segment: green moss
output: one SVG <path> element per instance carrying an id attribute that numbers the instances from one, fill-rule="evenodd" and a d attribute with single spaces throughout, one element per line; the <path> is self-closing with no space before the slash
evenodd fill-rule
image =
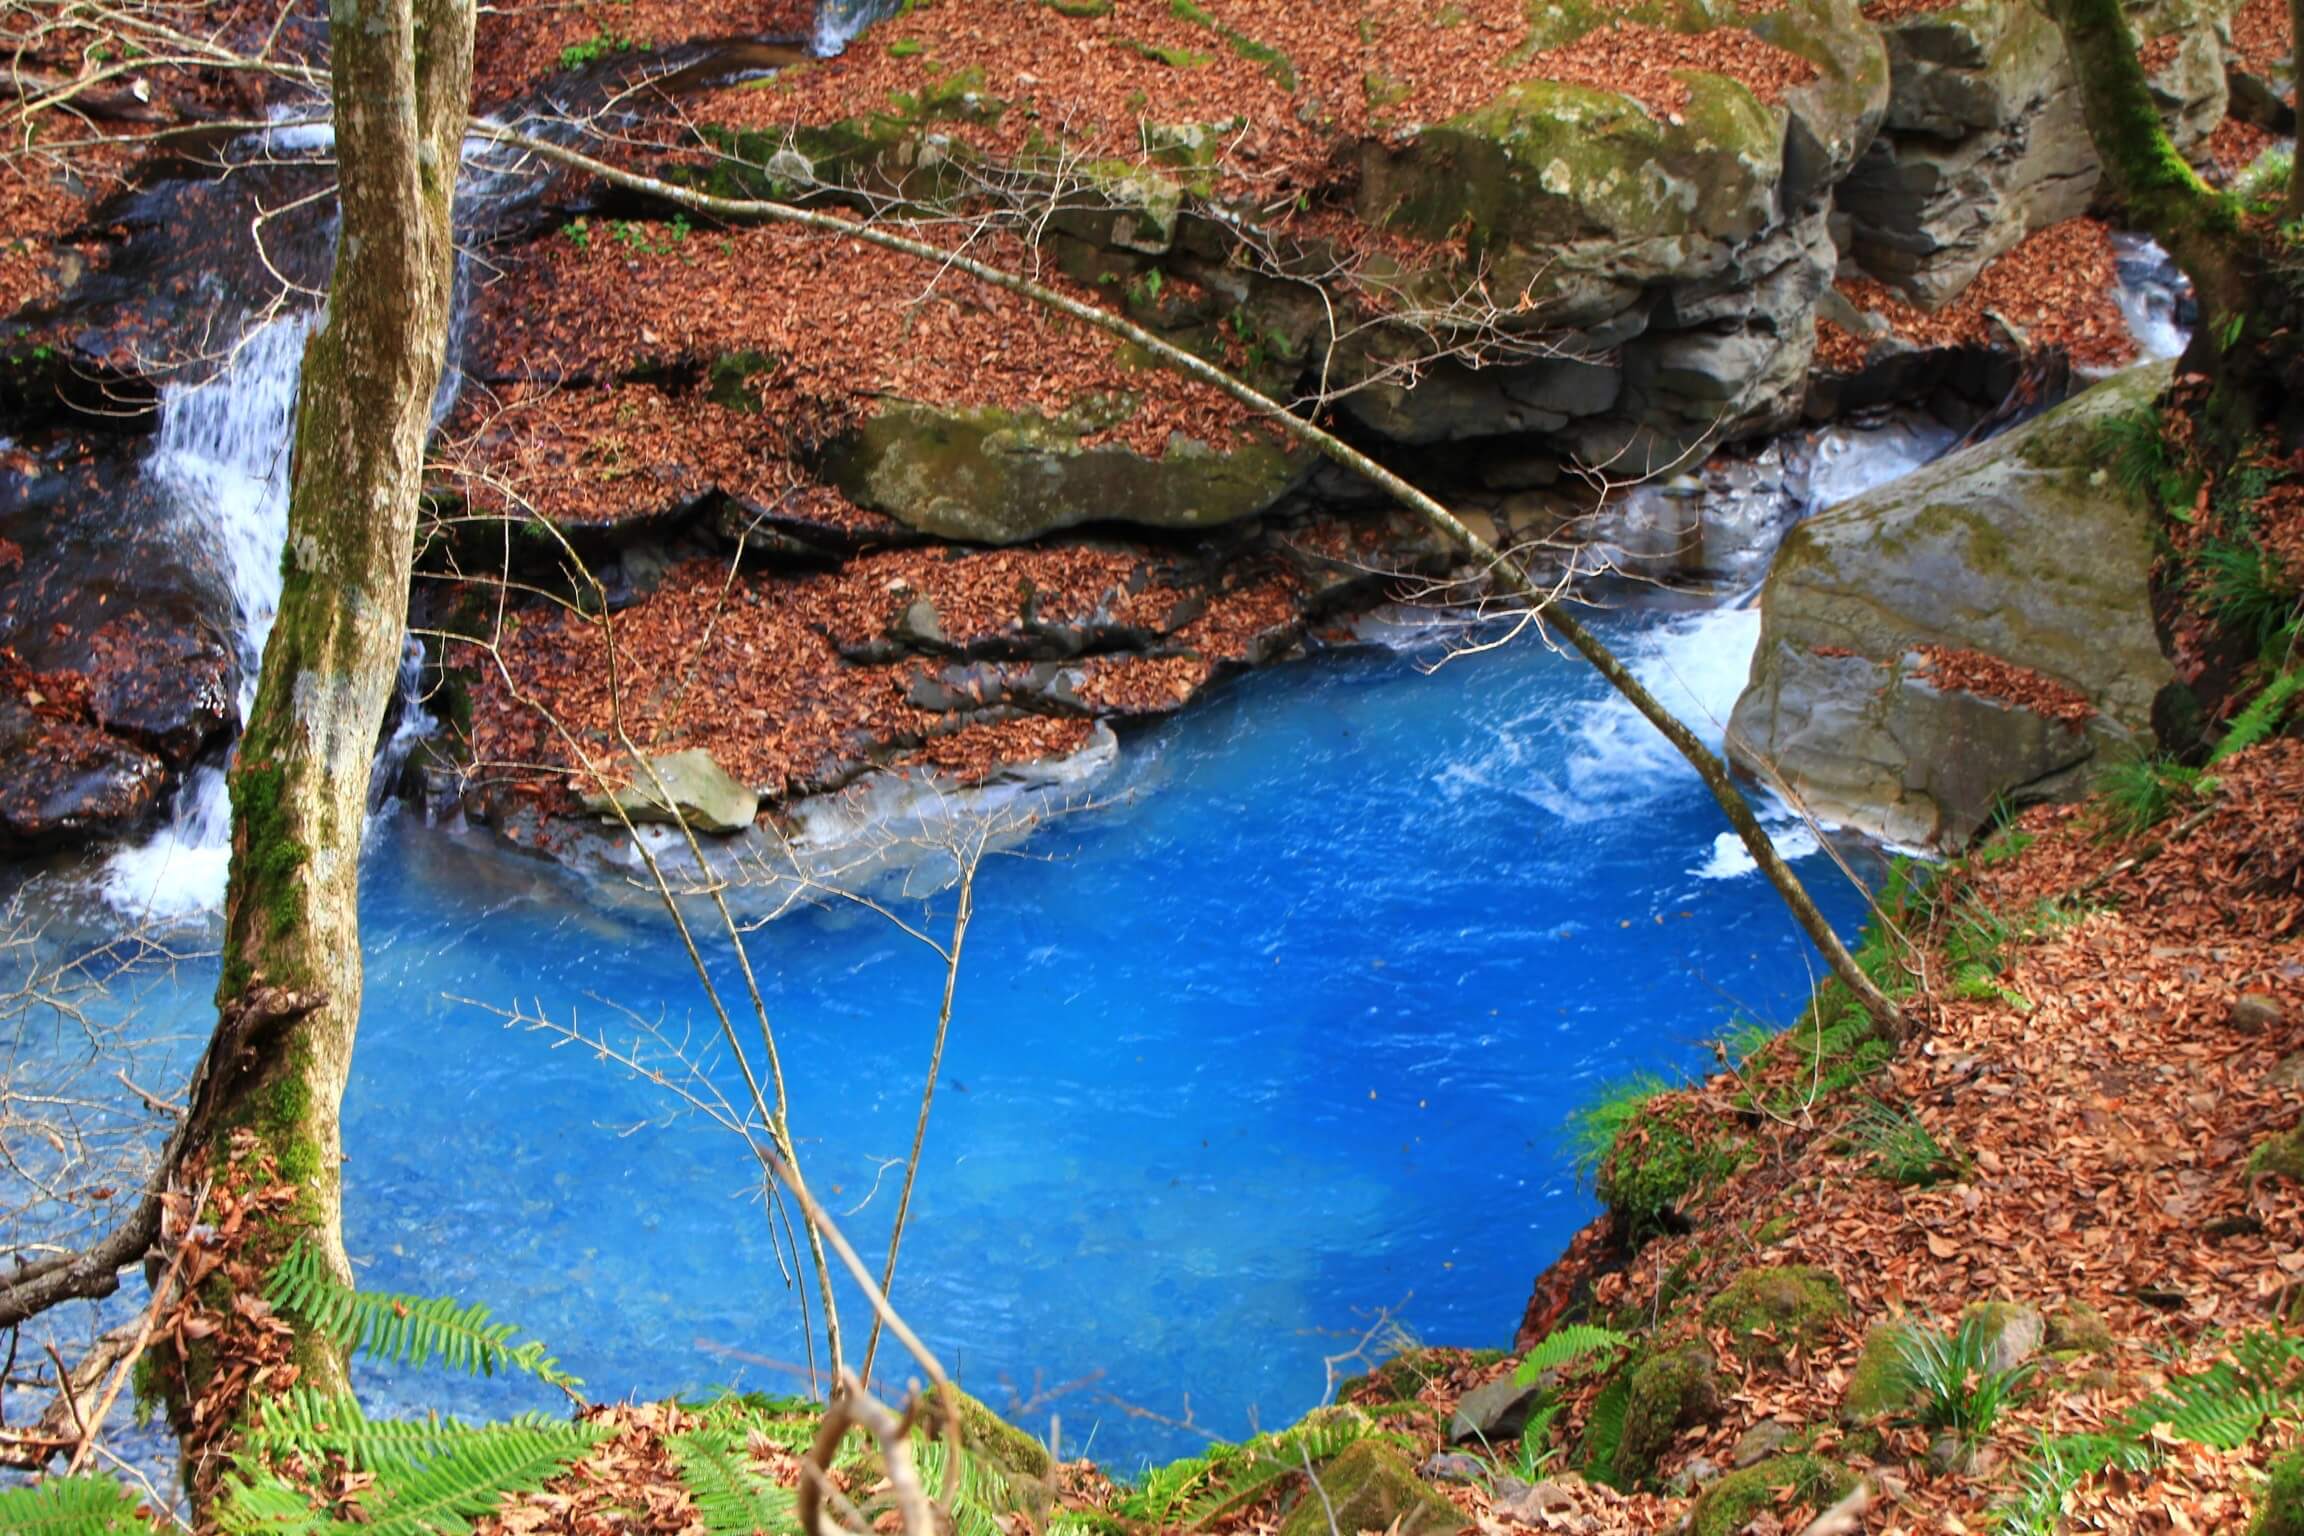
<path id="1" fill-rule="evenodd" d="M 2052 1311 L 2046 1319 L 2046 1346 L 2051 1352 L 2061 1354 L 2107 1354 L 2115 1347 L 2116 1340 L 2102 1314 L 2086 1303 L 2072 1303 Z"/>
<path id="2" fill-rule="evenodd" d="M 1378 1439 L 1361 1439 L 1316 1471 L 1321 1492 L 1300 1497 L 1281 1525 L 1280 1536 L 1329 1536 L 1338 1531 L 1387 1531 L 1399 1536 L 1437 1536 L 1462 1530 L 1466 1523 L 1454 1506 L 1420 1479 L 1399 1451 Z"/>
<path id="3" fill-rule="evenodd" d="M 1619 1482 L 1628 1485 L 1646 1482 L 1680 1430 L 1707 1421 L 1720 1411 L 1721 1383 L 1715 1360 L 1701 1345 L 1692 1342 L 1642 1360 L 1630 1373 L 1622 1428 L 1613 1459 L 1612 1471 Z"/>
<path id="4" fill-rule="evenodd" d="M 1844 1392 L 1841 1411 L 1842 1420 L 1853 1425 L 1867 1423 L 1909 1408 L 1915 1399 L 1913 1385 L 1903 1361 L 1902 1343 L 1907 1325 L 1892 1323 L 1876 1326 L 1867 1333 L 1862 1349 Z"/>
<path id="5" fill-rule="evenodd" d="M 1034 1479 L 1046 1479 L 1053 1463 L 1045 1445 L 1023 1430 L 1013 1426 L 972 1395 L 956 1388 L 962 1433 L 970 1451 L 1013 1474 Z M 932 1436 L 940 1435 L 945 1421 L 940 1407 L 933 1402 L 923 1420 Z"/>
<path id="6" fill-rule="evenodd" d="M 2247 1170 L 2251 1177 L 2276 1176 L 2297 1184 L 2304 1184 L 2304 1124 L 2287 1132 L 2270 1137 L 2259 1143 L 2250 1155 Z"/>
<path id="7" fill-rule="evenodd" d="M 1816 1512 L 1846 1496 L 1855 1487 L 1855 1479 L 1841 1467 L 1811 1456 L 1799 1455 L 1774 1458 L 1725 1477 L 1710 1485 L 1691 1508 L 1688 1528 L 1692 1536 L 1738 1536 L 1762 1513 L 1797 1505 Z"/>
<path id="8" fill-rule="evenodd" d="M 2250 1536 L 2304 1536 L 2304 1450 L 2290 1452 L 2273 1463 Z"/>
<path id="9" fill-rule="evenodd" d="M 1645 1239 L 1669 1228 L 1702 1192 L 1729 1176 L 1741 1162 L 1742 1150 L 1736 1139 L 1699 1106 L 1678 1095 L 1661 1095 L 1647 1100 L 1627 1119 L 1597 1170 L 1594 1188 L 1633 1240 Z"/>
<path id="10" fill-rule="evenodd" d="M 1850 1308 L 1840 1283 L 1829 1271 L 1813 1266 L 1751 1267 L 1740 1272 L 1706 1306 L 1704 1316 L 1707 1325 L 1727 1329 L 1743 1345 L 1747 1356 L 1764 1363 L 1781 1364 L 1793 1348 L 1812 1349 L 1827 1337 L 1833 1325 L 1847 1316 Z"/>
<path id="11" fill-rule="evenodd" d="M 276 764 L 250 756 L 250 745 L 243 741 L 242 754 L 231 775 L 229 788 L 236 838 L 245 847 L 240 859 L 241 889 L 259 892 L 263 905 L 264 937 L 276 939 L 292 931 L 304 916 L 301 872 L 311 856 L 308 847 L 291 835 L 284 805 L 286 771 Z"/>

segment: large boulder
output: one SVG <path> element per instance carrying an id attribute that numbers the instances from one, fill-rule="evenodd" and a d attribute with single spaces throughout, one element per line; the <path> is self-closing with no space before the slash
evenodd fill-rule
<path id="1" fill-rule="evenodd" d="M 2085 123 L 2071 63 L 2048 9 L 2029 0 L 1964 0 L 1952 6 L 1898 17 L 1883 26 L 1894 81 L 1883 129 L 1837 191 L 1838 206 L 1850 218 L 1851 253 L 1865 270 L 1933 307 L 1955 297 L 1985 266 L 2032 232 L 2086 212 L 2097 192 L 2102 170 Z M 2227 97 L 2222 29 L 2226 0 L 2154 0 L 2130 9 L 2133 28 L 2147 41 L 2154 91 L 2179 148 L 2189 150 L 2202 142 L 2225 116 Z"/>
<path id="2" fill-rule="evenodd" d="M 1816 815 L 1905 843 L 1959 846 L 2001 806 L 2079 794 L 2101 765 L 2150 744 L 2153 702 L 2174 676 L 2155 633 L 2149 597 L 2153 511 L 2106 467 L 2106 422 L 2150 407 L 2170 379 L 2167 363 L 2127 371 L 2024 427 L 1810 519 L 1789 536 L 1764 588 L 1762 631 L 1749 684 L 1733 712 L 1728 744 L 1737 762 L 1791 788 Z M 1941 663 L 1920 653 L 1923 646 L 1981 658 L 2025 685 L 1998 695 L 1941 685 Z M 2079 700 L 2086 710 L 2045 711 L 2024 701 L 2049 693 Z"/>
<path id="3" fill-rule="evenodd" d="M 1168 529 L 1209 528 L 1246 519 L 1273 506 L 1309 466 L 1309 457 L 1263 437 L 1246 437 L 1222 450 L 1177 433 L 1155 457 L 1118 442 L 1093 440 L 1111 423 L 1096 414 L 1055 418 L 996 407 L 942 407 L 889 399 L 829 451 L 828 476 L 853 500 L 934 537 L 997 544 L 1018 543 L 1081 524 L 1115 520 Z"/>
<path id="4" fill-rule="evenodd" d="M 1417 444 L 1530 431 L 1552 438 L 1562 454 L 1596 462 L 1664 464 L 1707 437 L 1767 431 L 1796 416 L 1813 351 L 1815 306 L 1838 260 L 1826 227 L 1831 189 L 1864 153 L 1888 105 L 1888 60 L 1878 37 L 1849 0 L 1798 0 L 1748 21 L 1724 9 L 1718 27 L 1742 27 L 1813 65 L 1815 76 L 1771 104 L 1728 75 L 1689 72 L 1686 108 L 1662 113 L 1617 93 L 1545 78 L 1527 80 L 1476 110 L 1425 127 L 1401 143 L 1371 139 L 1360 147 L 1358 209 L 1362 219 L 1438 242 L 1472 231 L 1490 291 L 1523 294 L 1558 355 L 1514 367 L 1420 369 L 1415 387 L 1377 386 L 1348 397 L 1346 407 L 1366 428 Z M 1600 13 L 1573 6 L 1545 11 L 1532 42 L 1554 49 L 1607 22 Z M 1435 267 L 1432 300 L 1462 275 Z"/>

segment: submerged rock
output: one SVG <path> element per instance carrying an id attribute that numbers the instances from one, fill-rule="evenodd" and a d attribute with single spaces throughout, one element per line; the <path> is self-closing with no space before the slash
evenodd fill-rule
<path id="1" fill-rule="evenodd" d="M 1728 743 L 1736 761 L 1794 792 L 1816 815 L 1904 843 L 1960 846 L 2000 807 L 2080 794 L 2104 762 L 2150 744 L 2153 701 L 2174 676 L 2154 630 L 2150 601 L 2151 507 L 2106 467 L 2104 423 L 2150 407 L 2170 376 L 2165 364 L 2130 370 L 2024 427 L 1810 519 L 1789 536 L 1763 590 L 1763 627 L 1750 682 L 1733 713 Z M 2025 696 L 2046 692 L 2079 700 L 2077 709 L 2045 713 L 2033 705 L 1937 685 L 1925 644 L 1998 660 L 2029 681 Z"/>

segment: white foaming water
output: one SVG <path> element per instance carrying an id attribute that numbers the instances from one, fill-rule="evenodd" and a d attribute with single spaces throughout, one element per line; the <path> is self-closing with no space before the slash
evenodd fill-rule
<path id="1" fill-rule="evenodd" d="M 2188 344 L 2189 336 L 2177 321 L 2178 308 L 2187 291 L 2186 281 L 2167 253 L 2155 243 L 2139 235 L 2122 233 L 2114 236 L 2118 275 L 2115 299 L 2145 361 L 2178 357 Z"/>
<path id="2" fill-rule="evenodd" d="M 901 0 L 819 0 L 811 49 L 819 57 L 827 58 L 842 53 L 850 42 L 874 23 L 896 13 L 901 7 Z"/>
<path id="3" fill-rule="evenodd" d="M 234 604 L 234 642 L 240 669 L 238 712 L 245 719 L 253 703 L 259 664 L 281 595 L 281 553 L 286 534 L 289 449 L 303 352 L 311 317 L 295 316 L 273 320 L 250 333 L 225 368 L 203 384 L 163 389 L 157 438 L 145 472 L 165 492 L 181 518 L 181 535 L 213 550 Z M 176 796 L 170 820 L 139 845 L 119 848 L 107 859 L 100 881 L 106 898 L 128 914 L 162 920 L 188 920 L 221 908 L 229 859 L 230 817 L 223 770 L 204 766 L 190 775 Z"/>

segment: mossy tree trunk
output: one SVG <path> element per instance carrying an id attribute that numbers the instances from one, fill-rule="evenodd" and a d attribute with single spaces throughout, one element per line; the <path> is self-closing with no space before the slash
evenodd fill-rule
<path id="1" fill-rule="evenodd" d="M 2086 122 L 2111 187 L 2137 223 L 2164 246 L 2194 285 L 2202 314 L 2185 366 L 2211 380 L 2206 425 L 2234 449 L 2270 424 L 2292 439 L 2303 420 L 2287 402 L 2304 378 L 2299 342 L 2304 340 L 2304 277 L 2290 243 L 2271 220 L 2251 217 L 2236 197 L 2209 187 L 2177 151 L 2159 112 L 2122 0 L 2049 0 L 2078 78 Z M 2289 189 L 2290 204 L 2304 207 L 2304 174 Z"/>
<path id="2" fill-rule="evenodd" d="M 449 326 L 453 277 L 452 202 L 471 85 L 474 0 L 332 0 L 330 48 L 342 230 L 327 303 L 307 346 L 295 428 L 283 594 L 230 778 L 234 822 L 217 1027 L 195 1082 L 188 1120 L 217 1167 L 236 1132 L 249 1131 L 297 1198 L 253 1239 L 261 1265 L 303 1240 L 347 1275 L 339 1224 L 340 1105 L 350 1066 L 363 982 L 355 892 L 372 759 L 403 649 L 422 459 Z M 344 1364 L 322 1340 L 297 1340 L 304 1385 L 342 1386 Z M 181 1391 L 197 1400 L 210 1364 L 185 1360 Z"/>

